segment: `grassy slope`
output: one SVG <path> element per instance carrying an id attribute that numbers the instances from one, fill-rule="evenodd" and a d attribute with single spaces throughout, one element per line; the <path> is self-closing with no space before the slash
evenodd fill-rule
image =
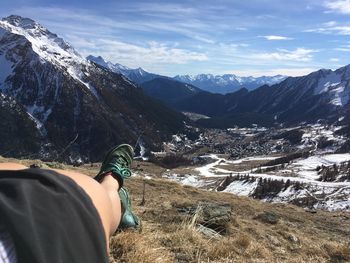
<path id="1" fill-rule="evenodd" d="M 302 208 L 290 205 L 265 203 L 248 198 L 225 193 L 210 192 L 160 179 L 146 180 L 146 201 L 144 206 L 140 205 L 144 180 L 140 178 L 133 178 L 125 182 L 132 195 L 135 212 L 143 219 L 143 229 L 141 233 L 131 231 L 120 233 L 111 238 L 111 262 L 218 262 L 350 262 L 350 213 L 332 213 L 318 210 L 315 214 L 305 212 Z M 204 201 L 229 204 L 233 211 L 228 228 L 228 234 L 218 239 L 205 237 L 196 230 L 195 221 L 190 216 L 178 212 L 177 207 L 197 204 Z M 281 218 L 276 225 L 266 224 L 253 218 L 264 211 L 274 212 Z M 60 168 L 77 170 L 93 176 L 99 167 L 74 168 L 55 164 Z M 20 161 L 25 164 L 33 163 L 33 161 Z M 0 158 L 0 162 L 6 161 Z"/>

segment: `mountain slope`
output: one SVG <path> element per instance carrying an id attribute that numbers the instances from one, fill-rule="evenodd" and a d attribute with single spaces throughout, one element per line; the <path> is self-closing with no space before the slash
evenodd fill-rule
<path id="1" fill-rule="evenodd" d="M 170 105 L 172 105 L 177 102 L 194 95 L 202 91 L 196 87 L 189 84 L 186 84 L 172 79 L 162 78 L 156 78 L 152 80 L 142 83 L 141 86 L 146 94 L 154 98 L 161 100 Z"/>
<path id="2" fill-rule="evenodd" d="M 40 135 L 36 127 L 35 121 L 28 117 L 28 115 L 26 111 L 12 99 L 8 97 L 3 94 L 0 94 L 0 117 L 1 121 L 0 130 L 0 155 L 12 155 L 16 154 L 23 156 L 29 156 L 33 151 L 40 151 Z"/>
<path id="3" fill-rule="evenodd" d="M 56 158 L 94 160 L 99 159 L 110 146 L 123 142 L 134 144 L 139 136 L 143 135 L 143 139 L 146 144 L 153 147 L 172 134 L 184 128 L 184 117 L 148 97 L 124 76 L 110 71 L 86 60 L 81 56 L 65 41 L 30 19 L 15 16 L 11 16 L 0 20 L 0 90 L 5 96 L 10 96 L 25 109 L 28 118 L 34 120 L 40 136 L 40 142 L 42 149 L 50 153 L 51 157 Z M 71 141 L 75 141 L 66 151 L 65 148 Z"/>

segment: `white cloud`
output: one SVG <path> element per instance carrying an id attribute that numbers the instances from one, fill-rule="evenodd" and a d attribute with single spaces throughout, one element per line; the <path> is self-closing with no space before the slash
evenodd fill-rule
<path id="1" fill-rule="evenodd" d="M 350 52 L 350 44 L 344 44 L 346 45 L 341 45 L 338 47 L 333 50 L 336 50 L 337 51 Z"/>
<path id="2" fill-rule="evenodd" d="M 86 56 L 90 54 L 96 55 L 100 55 L 110 61 L 120 63 L 130 67 L 137 67 L 142 66 L 146 67 L 156 63 L 165 64 L 185 64 L 192 61 L 204 61 L 208 60 L 207 54 L 195 52 L 188 50 L 179 48 L 175 46 L 170 46 L 164 43 L 150 42 L 142 46 L 128 43 L 111 39 L 97 39 L 92 42 L 88 40 L 75 37 L 74 44 Z"/>
<path id="3" fill-rule="evenodd" d="M 209 38 L 198 35 L 192 35 L 192 38 L 199 41 L 209 44 L 215 44 L 215 41 Z"/>
<path id="4" fill-rule="evenodd" d="M 343 25 L 338 25 L 340 24 L 334 21 L 329 21 L 331 22 L 324 23 L 321 27 L 310 29 L 305 30 L 304 32 L 311 32 L 327 34 L 348 35 L 350 35 L 350 25 L 347 24 Z"/>
<path id="5" fill-rule="evenodd" d="M 292 50 L 279 49 L 278 52 L 269 52 L 257 54 L 253 54 L 252 56 L 257 59 L 262 60 L 267 60 L 290 61 L 294 61 L 305 62 L 309 61 L 313 59 L 312 53 L 318 52 L 317 50 L 301 48 L 297 48 L 297 49 L 290 51 Z"/>
<path id="6" fill-rule="evenodd" d="M 316 68 L 274 68 L 276 69 L 258 70 L 245 70 L 227 71 L 223 73 L 230 74 L 235 74 L 239 76 L 254 76 L 252 77 L 269 76 L 281 75 L 292 76 L 303 76 L 308 74 L 317 70 Z"/>
<path id="7" fill-rule="evenodd" d="M 235 29 L 239 31 L 245 31 L 249 29 L 245 27 L 244 27 L 236 27 Z"/>
<path id="8" fill-rule="evenodd" d="M 337 0 L 329 1 L 329 0 L 324 3 L 324 6 L 329 9 L 330 12 L 334 12 L 344 14 L 350 14 L 350 0 Z"/>
<path id="9" fill-rule="evenodd" d="M 259 36 L 268 40 L 292 40 L 293 38 L 283 36 L 271 35 L 268 35 L 264 36 Z"/>
<path id="10" fill-rule="evenodd" d="M 158 7 L 148 4 L 138 6 L 138 9 L 145 11 L 152 11 L 152 14 L 170 12 L 172 16 L 172 20 L 152 17 L 133 17 L 132 19 L 123 17 L 123 19 L 111 18 L 94 14 L 91 10 L 79 9 L 69 9 L 54 7 L 23 7 L 18 9 L 17 13 L 25 16 L 32 17 L 34 16 L 39 18 L 39 22 L 44 22 L 42 25 L 62 29 L 66 32 L 85 34 L 89 33 L 92 35 L 97 32 L 103 32 L 109 34 L 117 32 L 120 33 L 124 31 L 135 32 L 160 33 L 160 32 L 176 34 L 208 44 L 214 44 L 215 42 L 207 32 L 213 26 L 203 20 L 184 18 L 180 15 L 185 13 L 189 14 L 196 11 L 191 8 L 182 7 L 179 5 L 168 4 L 169 10 L 166 6 Z M 175 12 L 179 17 L 174 18 Z M 126 12 L 128 10 L 124 9 L 120 11 Z M 133 12 L 138 11 L 133 9 Z"/>
<path id="11" fill-rule="evenodd" d="M 335 26 L 337 27 L 329 28 L 330 31 L 336 32 L 341 35 L 350 35 L 350 26 Z"/>
<path id="12" fill-rule="evenodd" d="M 137 5 L 132 6 L 132 8 L 128 9 L 122 8 L 121 11 L 126 11 L 131 12 L 129 11 L 138 12 L 145 12 L 153 14 L 164 14 L 179 15 L 183 16 L 189 14 L 194 14 L 199 12 L 194 8 L 175 3 L 164 3 L 161 5 L 157 3 L 144 3 L 140 2 L 142 3 L 137 3 Z"/>
<path id="13" fill-rule="evenodd" d="M 341 60 L 337 58 L 330 58 L 329 61 L 332 62 L 338 62 Z"/>
<path id="14" fill-rule="evenodd" d="M 342 47 L 335 48 L 335 50 L 340 51 L 346 52 L 350 52 L 350 46 L 340 46 Z"/>
<path id="15" fill-rule="evenodd" d="M 323 24 L 325 27 L 332 27 L 338 24 L 337 23 L 336 21 L 330 21 Z"/>

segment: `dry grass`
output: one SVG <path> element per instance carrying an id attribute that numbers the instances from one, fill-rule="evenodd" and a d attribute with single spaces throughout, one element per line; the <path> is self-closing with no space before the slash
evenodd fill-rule
<path id="1" fill-rule="evenodd" d="M 141 233 L 128 231 L 117 234 L 111 238 L 110 253 L 111 263 L 128 262 L 135 263 L 142 262 L 146 263 L 155 262 L 215 262 L 219 263 L 232 262 L 286 262 L 290 263 L 311 262 L 321 263 L 330 262 L 350 262 L 350 212 L 334 212 L 318 211 L 314 214 L 308 213 L 303 209 L 295 206 L 283 204 L 270 204 L 244 197 L 239 197 L 231 194 L 206 191 L 160 179 L 146 180 L 146 187 L 145 204 L 141 207 L 143 179 L 136 177 L 125 182 L 130 191 L 135 211 L 141 218 L 143 223 L 143 229 Z M 220 204 L 229 204 L 232 212 L 226 233 L 219 238 L 210 238 L 198 231 L 197 221 L 201 213 L 200 208 L 193 216 L 179 211 L 179 207 L 193 206 L 202 202 L 212 202 Z M 280 218 L 277 224 L 266 224 L 254 218 L 264 212 L 271 212 L 277 214 Z M 63 168 L 76 170 L 90 175 L 96 173 L 98 165 L 92 167 L 88 166 L 76 168 L 64 166 Z M 148 166 L 146 171 L 159 170 L 159 168 Z M 20 161 L 26 165 L 34 161 Z M 0 162 L 8 160 L 0 159 Z"/>
<path id="2" fill-rule="evenodd" d="M 155 263 L 172 262 L 172 255 L 164 248 L 159 244 L 158 240 L 157 233 L 154 233 L 152 229 L 144 229 L 144 233 L 142 233 L 131 231 L 120 233 L 116 235 L 110 239 L 110 256 L 111 262 L 136 262 Z"/>
<path id="3" fill-rule="evenodd" d="M 138 206 L 141 199 L 142 179 L 135 178 L 127 182 L 131 191 L 136 212 L 143 220 L 143 224 L 147 226 L 147 231 L 140 234 L 145 238 L 150 235 L 156 238 L 156 248 L 168 257 L 162 262 L 296 262 L 350 262 L 350 258 L 348 242 L 350 242 L 350 213 L 332 213 L 324 211 L 319 211 L 315 214 L 307 213 L 301 208 L 289 205 L 264 203 L 244 197 L 239 197 L 225 193 L 218 193 L 201 190 L 164 180 L 146 180 L 146 206 Z M 196 217 L 199 217 L 200 211 L 190 218 L 188 214 L 180 213 L 177 208 L 195 205 L 201 202 L 229 203 L 233 212 L 231 221 L 228 227 L 228 233 L 220 238 L 209 238 L 198 231 L 196 227 Z M 254 219 L 259 214 L 266 211 L 273 212 L 279 215 L 280 219 L 276 225 L 267 224 Z M 149 262 L 133 258 L 129 258 L 129 262 Z M 129 255 L 136 252 L 124 250 L 123 254 Z M 150 250 L 144 250 L 147 256 Z M 117 256 L 116 262 L 120 262 Z"/>

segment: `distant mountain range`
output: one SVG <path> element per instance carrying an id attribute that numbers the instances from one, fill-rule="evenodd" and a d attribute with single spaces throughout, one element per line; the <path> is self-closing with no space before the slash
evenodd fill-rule
<path id="1" fill-rule="evenodd" d="M 186 83 L 191 84 L 200 88 L 203 90 L 208 91 L 214 93 L 219 93 L 223 94 L 235 92 L 241 88 L 245 88 L 249 90 L 253 90 L 265 84 L 272 85 L 280 82 L 287 78 L 287 76 L 278 75 L 274 76 L 248 77 L 240 77 L 233 74 L 216 75 L 208 74 L 200 74 L 193 76 L 189 75 L 175 76 L 174 79 Z"/>
<path id="2" fill-rule="evenodd" d="M 86 58 L 90 61 L 92 61 L 103 67 L 104 67 L 112 71 L 112 72 L 119 73 L 125 76 L 137 84 L 141 84 L 148 81 L 152 80 L 156 78 L 166 77 L 148 72 L 139 67 L 140 68 L 134 69 L 132 69 L 117 63 L 113 64 L 112 62 L 106 61 L 100 56 L 97 57 L 90 55 Z"/>
<path id="3" fill-rule="evenodd" d="M 244 126 L 253 123 L 270 126 L 275 123 L 282 123 L 315 122 L 319 120 L 323 120 L 334 122 L 340 119 L 342 124 L 349 124 L 350 118 L 350 106 L 349 102 L 350 94 L 350 64 L 334 71 L 323 69 L 302 77 L 290 77 L 280 83 L 271 86 L 265 85 L 258 88 L 252 91 L 246 89 L 242 89 L 234 93 L 224 95 L 205 92 L 200 92 L 176 103 L 171 105 L 179 110 L 193 112 L 206 115 L 213 118 L 200 120 L 200 124 L 211 127 L 231 127 L 235 125 L 239 125 Z"/>
<path id="4" fill-rule="evenodd" d="M 120 73 L 127 77 L 131 80 L 140 85 L 145 82 L 150 81 L 156 78 L 166 78 L 171 79 L 192 85 L 208 92 L 224 94 L 236 91 L 243 87 L 252 90 L 266 84 L 268 85 L 272 85 L 280 82 L 287 78 L 287 76 L 278 75 L 274 76 L 250 77 L 241 77 L 231 74 L 220 75 L 204 74 L 200 74 L 195 76 L 185 75 L 179 75 L 172 78 L 147 72 L 141 68 L 131 69 L 122 65 L 117 63 L 113 64 L 112 62 L 106 61 L 100 56 L 96 57 L 91 55 L 86 58 L 114 72 Z"/>
<path id="5" fill-rule="evenodd" d="M 141 82 L 141 75 L 149 77 L 148 73 L 141 70 L 142 74 L 137 74 L 140 85 L 147 94 L 162 101 L 177 110 L 205 115 L 211 117 L 197 121 L 199 124 L 208 127 L 225 128 L 237 125 L 244 126 L 254 123 L 262 125 L 269 126 L 279 123 L 287 123 L 294 124 L 300 122 L 315 122 L 319 120 L 336 121 L 340 118 L 344 124 L 349 119 L 350 75 L 349 65 L 335 71 L 323 69 L 301 77 L 288 77 L 282 76 L 254 78 L 250 77 L 240 78 L 233 75 L 214 76 L 210 75 L 199 75 L 194 77 L 186 76 L 178 76 L 170 78 L 152 74 L 151 80 Z M 225 94 L 212 93 L 199 88 L 198 83 L 208 82 L 213 83 L 218 82 L 225 86 L 229 81 L 234 82 L 238 85 L 245 83 L 269 83 L 252 90 L 242 88 L 234 92 Z M 128 69 L 128 74 L 140 72 L 139 68 L 135 70 Z M 185 82 L 198 84 L 192 85 Z"/>
<path id="6" fill-rule="evenodd" d="M 14 16 L 10 16 L 0 21 L 0 114 L 2 121 L 0 129 L 0 155 L 22 156 L 30 154 L 39 158 L 63 159 L 68 161 L 81 160 L 89 161 L 100 160 L 107 149 L 121 142 L 134 144 L 140 135 L 145 144 L 150 148 L 160 144 L 172 135 L 185 129 L 185 117 L 146 95 L 141 89 L 123 75 L 114 72 L 89 61 L 83 57 L 61 38 L 31 19 Z"/>

